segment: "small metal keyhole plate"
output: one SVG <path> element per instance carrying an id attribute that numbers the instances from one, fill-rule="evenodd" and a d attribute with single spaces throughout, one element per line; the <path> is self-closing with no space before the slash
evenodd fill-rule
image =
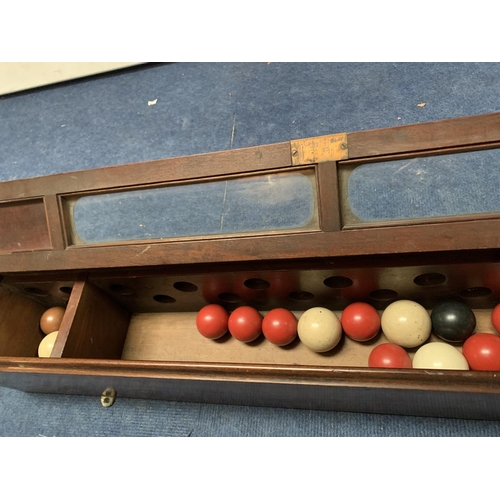
<path id="1" fill-rule="evenodd" d="M 101 395 L 101 402 L 102 406 L 107 407 L 108 407 L 112 406 L 116 398 L 116 391 L 112 388 L 106 388 Z"/>

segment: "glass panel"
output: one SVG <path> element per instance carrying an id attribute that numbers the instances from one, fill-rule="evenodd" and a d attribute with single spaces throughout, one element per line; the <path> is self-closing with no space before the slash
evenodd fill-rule
<path id="1" fill-rule="evenodd" d="M 500 185 L 500 149 L 488 150 L 383 162 L 361 165 L 353 170 L 348 181 L 348 198 L 350 211 L 360 222 L 414 219 L 447 216 L 500 212 L 500 197 L 498 193 Z"/>
<path id="2" fill-rule="evenodd" d="M 74 243 L 85 244 L 209 235 L 276 231 L 317 228 L 316 196 L 314 185 L 314 172 L 306 173 L 292 172 L 193 184 L 177 185 L 148 189 L 92 195 L 81 197 L 75 201 L 72 212 Z"/>

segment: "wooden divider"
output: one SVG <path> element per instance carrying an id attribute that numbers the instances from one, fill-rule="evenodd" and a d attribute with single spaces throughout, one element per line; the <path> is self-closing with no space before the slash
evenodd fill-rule
<path id="1" fill-rule="evenodd" d="M 105 359 L 120 359 L 130 320 L 130 313 L 100 289 L 85 279 L 75 282 L 51 357 Z"/>
<path id="2" fill-rule="evenodd" d="M 15 356 L 24 357 L 37 356 L 38 346 L 44 336 L 39 327 L 39 320 L 46 308 L 45 306 L 30 299 L 14 293 L 6 288 L 0 286 L 0 356 Z"/>

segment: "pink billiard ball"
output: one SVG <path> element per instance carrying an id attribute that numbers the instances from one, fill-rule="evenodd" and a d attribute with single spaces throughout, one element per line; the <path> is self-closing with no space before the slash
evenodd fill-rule
<path id="1" fill-rule="evenodd" d="M 356 302 L 346 307 L 342 313 L 341 320 L 342 328 L 347 336 L 354 340 L 362 342 L 370 340 L 374 338 L 379 333 L 381 324 L 380 315 L 374 307 L 366 303 L 360 302 Z"/>

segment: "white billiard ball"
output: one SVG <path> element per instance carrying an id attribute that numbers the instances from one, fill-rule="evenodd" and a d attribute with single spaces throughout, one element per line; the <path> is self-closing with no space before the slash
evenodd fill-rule
<path id="1" fill-rule="evenodd" d="M 297 326 L 298 335 L 302 343 L 311 350 L 319 353 L 328 351 L 334 348 L 339 342 L 342 336 L 342 328 L 340 320 L 333 312 L 328 309 L 320 307 L 314 307 L 304 312 L 299 319 Z"/>
<path id="2" fill-rule="evenodd" d="M 428 369 L 464 370 L 469 370 L 469 365 L 464 355 L 455 347 L 449 344 L 441 342 L 431 342 L 419 348 L 415 354 L 413 360 L 413 368 Z"/>
<path id="3" fill-rule="evenodd" d="M 430 335 L 432 328 L 430 316 L 424 307 L 416 302 L 408 300 L 399 300 L 389 305 L 382 314 L 381 321 L 381 327 L 384 334 L 389 341 L 405 348 L 411 348 L 420 346 L 426 342 Z"/>
<path id="4" fill-rule="evenodd" d="M 55 331 L 46 335 L 42 340 L 39 345 L 38 350 L 38 357 L 50 357 L 59 331 Z"/>

